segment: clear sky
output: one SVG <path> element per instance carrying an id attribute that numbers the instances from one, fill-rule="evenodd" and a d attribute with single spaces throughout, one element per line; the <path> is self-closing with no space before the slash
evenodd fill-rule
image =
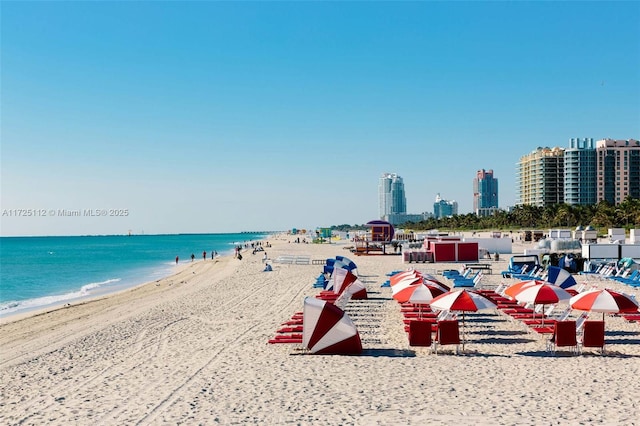
<path id="1" fill-rule="evenodd" d="M 493 169 L 500 186 L 500 208 L 515 204 L 516 162 L 539 146 L 567 146 L 570 137 L 640 139 L 640 2 L 15 2 L 1 1 L 1 235 L 47 235 L 123 233 L 237 232 L 367 223 L 378 215 L 377 183 L 382 172 L 398 173 L 404 179 L 409 213 L 432 211 L 436 194 L 459 203 L 459 213 L 472 212 L 472 182 L 478 169 Z M 89 216 L 104 209 L 127 209 L 126 217 Z M 82 211 L 80 217 L 59 217 L 61 209 Z"/>

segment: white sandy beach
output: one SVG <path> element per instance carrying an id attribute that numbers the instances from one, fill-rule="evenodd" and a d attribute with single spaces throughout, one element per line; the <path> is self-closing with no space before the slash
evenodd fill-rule
<path id="1" fill-rule="evenodd" d="M 292 265 L 273 263 L 273 272 L 262 272 L 261 253 L 244 252 L 242 261 L 229 257 L 190 264 L 175 276 L 108 297 L 12 321 L 5 319 L 0 327 L 0 423 L 5 424 L 228 424 L 415 425 L 553 425 L 640 425 L 640 323 L 627 322 L 622 317 L 606 316 L 607 356 L 588 350 L 582 355 L 552 354 L 545 351 L 545 338 L 495 310 L 468 315 L 466 353 L 455 356 L 447 346 L 444 353 L 434 355 L 427 348 L 409 347 L 398 303 L 391 298 L 391 289 L 380 287 L 391 270 L 409 268 L 398 256 L 352 256 L 345 248 L 349 242 L 322 245 L 289 243 L 293 238 L 280 235 L 267 250 L 270 259 L 286 254 L 309 255 L 313 260 L 345 255 L 357 262 L 359 278 L 368 286 L 369 300 L 349 302 L 347 309 L 359 330 L 365 352 L 361 356 L 308 355 L 295 344 L 267 344 L 281 324 L 302 308 L 304 298 L 320 292 L 311 286 L 323 268 L 318 265 Z M 498 272 L 506 269 L 509 255 L 503 255 L 500 261 L 491 261 L 494 274 L 485 276 L 483 285 L 492 287 L 504 280 Z M 638 289 L 592 277 L 590 282 L 640 296 Z M 425 270 L 458 269 L 460 264 L 411 264 Z M 523 246 L 515 243 L 513 253 L 522 253 Z"/>

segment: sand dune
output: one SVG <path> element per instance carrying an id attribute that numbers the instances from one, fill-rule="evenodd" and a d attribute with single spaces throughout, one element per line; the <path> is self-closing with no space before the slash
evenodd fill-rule
<path id="1" fill-rule="evenodd" d="M 270 241 L 269 258 L 287 254 L 323 259 L 341 254 L 350 256 L 358 265 L 358 274 L 367 286 L 370 300 L 350 301 L 346 310 L 358 327 L 365 352 L 360 356 L 322 356 L 305 354 L 297 344 L 266 344 L 283 322 L 302 309 L 303 297 L 318 294 L 312 285 L 322 268 L 317 265 L 274 264 L 273 272 L 262 272 L 261 254 L 246 252 L 242 261 L 231 258 L 193 263 L 174 276 L 119 294 L 5 323 L 0 326 L 0 386 L 2 391 L 0 422 L 7 424 L 233 424 L 237 423 L 362 425 L 457 424 L 491 425 L 586 424 L 639 424 L 640 405 L 636 399 L 640 388 L 640 325 L 614 316 L 607 317 L 607 357 L 589 351 L 581 356 L 546 353 L 545 338 L 531 332 L 521 324 L 494 310 L 468 315 L 465 329 L 468 340 L 465 353 L 456 357 L 448 347 L 443 354 L 434 355 L 426 348 L 409 347 L 398 304 L 391 297 L 391 289 L 380 287 L 390 270 L 407 268 L 397 256 L 351 256 L 343 243 L 319 245 L 289 243 L 286 235 Z M 486 287 L 499 285 L 509 256 L 502 256 L 482 282 Z M 594 285 L 607 286 L 638 295 L 638 289 L 592 278 Z M 453 264 L 421 264 L 417 267 L 434 272 L 461 266 Z M 514 253 L 523 248 L 514 244 Z"/>

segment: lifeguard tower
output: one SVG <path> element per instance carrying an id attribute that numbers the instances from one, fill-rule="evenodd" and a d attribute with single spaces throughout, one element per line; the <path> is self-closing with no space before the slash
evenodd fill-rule
<path id="1" fill-rule="evenodd" d="M 358 255 L 365 254 L 386 254 L 386 245 L 392 243 L 395 231 L 393 225 L 388 222 L 380 220 L 372 220 L 365 225 L 371 228 L 365 237 L 357 237 L 354 239 L 355 245 L 354 253 Z"/>

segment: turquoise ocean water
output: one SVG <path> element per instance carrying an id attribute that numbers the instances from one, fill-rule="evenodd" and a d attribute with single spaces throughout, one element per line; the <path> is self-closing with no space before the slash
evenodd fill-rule
<path id="1" fill-rule="evenodd" d="M 195 254 L 197 261 L 202 261 L 203 250 L 207 252 L 207 259 L 211 260 L 211 251 L 217 251 L 220 256 L 232 254 L 235 245 L 267 238 L 267 233 L 237 233 L 233 234 L 190 234 L 168 235 L 36 237 L 0 237 L 0 316 L 8 315 L 65 303 L 83 298 L 120 290 L 171 275 L 175 269 L 175 257 L 179 256 L 179 263 L 191 262 L 190 255 Z"/>

